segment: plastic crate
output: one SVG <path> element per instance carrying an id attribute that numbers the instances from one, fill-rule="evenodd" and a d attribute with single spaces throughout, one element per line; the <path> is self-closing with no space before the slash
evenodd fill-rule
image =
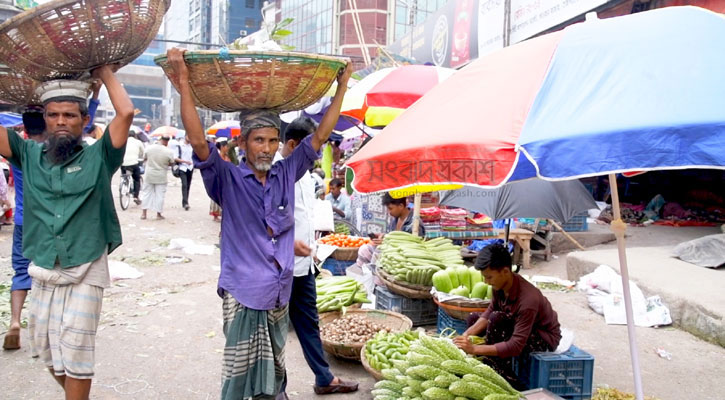
<path id="1" fill-rule="evenodd" d="M 568 221 L 566 223 L 560 224 L 563 229 L 568 232 L 580 232 L 588 230 L 588 221 L 587 223 L 588 213 L 586 212 L 580 214 L 573 217 Z M 554 231 L 559 231 L 555 226 L 551 229 Z"/>
<path id="2" fill-rule="evenodd" d="M 322 264 L 322 268 L 328 270 L 337 276 L 341 276 L 345 275 L 345 272 L 348 267 L 356 263 L 356 261 L 347 261 L 337 260 L 330 257 L 325 260 L 326 261 Z"/>
<path id="3" fill-rule="evenodd" d="M 441 308 L 438 309 L 437 328 L 437 332 L 440 333 L 447 328 L 452 328 L 459 334 L 463 334 L 467 328 L 467 324 L 465 320 L 456 319 L 450 316 Z"/>
<path id="4" fill-rule="evenodd" d="M 561 354 L 547 353 L 531 353 L 528 359 L 514 358 L 514 370 L 518 376 L 529 389 L 544 388 L 563 398 L 578 400 L 591 398 L 592 392 L 594 357 L 588 353 L 572 345 L 567 352 Z"/>
<path id="5" fill-rule="evenodd" d="M 411 299 L 391 292 L 384 287 L 380 286 L 376 286 L 375 291 L 375 308 L 379 310 L 386 310 L 400 313 L 410 318 L 414 326 L 427 325 L 431 325 L 437 323 L 437 318 L 438 306 L 430 299 Z"/>

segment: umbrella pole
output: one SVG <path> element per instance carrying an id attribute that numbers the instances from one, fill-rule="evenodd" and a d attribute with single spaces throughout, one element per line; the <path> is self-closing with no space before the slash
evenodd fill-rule
<path id="1" fill-rule="evenodd" d="M 611 223 L 611 228 L 616 237 L 617 241 L 621 276 L 623 287 L 627 325 L 635 389 L 636 400 L 644 400 L 642 385 L 637 345 L 635 331 L 635 325 L 633 319 L 633 314 L 626 253 L 625 235 L 626 229 L 626 224 L 622 221 L 621 216 L 617 183 L 615 174 L 609 174 L 609 180 L 611 193 L 613 213 L 614 219 Z"/>
<path id="2" fill-rule="evenodd" d="M 414 197 L 414 208 L 413 213 L 414 211 L 413 219 L 412 234 L 417 237 L 419 236 L 419 232 L 420 218 L 419 220 L 422 195 L 421 193 L 416 193 Z"/>
<path id="3" fill-rule="evenodd" d="M 504 246 L 508 246 L 509 237 L 510 235 L 510 231 L 511 219 L 506 219 L 505 230 Z"/>

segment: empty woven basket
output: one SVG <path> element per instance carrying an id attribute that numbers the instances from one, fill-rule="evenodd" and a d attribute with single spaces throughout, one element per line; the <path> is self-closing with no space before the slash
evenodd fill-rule
<path id="1" fill-rule="evenodd" d="M 164 15 L 172 0 L 55 0 L 19 14 L 0 25 L 0 59 L 14 70 L 37 80 L 43 81 L 60 78 L 77 79 L 90 70 L 105 64 L 127 64 L 142 54 L 157 34 Z"/>
<path id="2" fill-rule="evenodd" d="M 228 51 L 224 50 L 188 51 L 183 54 L 189 70 L 189 78 L 193 95 L 197 106 L 221 112 L 230 112 L 251 109 L 266 109 L 280 111 L 287 111 L 303 109 L 320 99 L 329 89 L 336 79 L 339 72 L 346 64 L 347 59 L 312 54 L 264 51 Z M 155 57 L 155 62 L 162 67 L 174 86 L 177 79 L 164 54 Z"/>
<path id="3" fill-rule="evenodd" d="M 38 81 L 19 74 L 5 65 L 0 63 L 0 100 L 12 104 L 24 106 L 30 104 L 41 104 L 39 97 L 35 94 L 35 88 L 39 85 Z"/>

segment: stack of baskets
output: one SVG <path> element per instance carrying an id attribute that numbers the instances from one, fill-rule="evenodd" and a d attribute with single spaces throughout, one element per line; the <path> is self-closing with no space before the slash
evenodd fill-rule
<path id="1" fill-rule="evenodd" d="M 279 111 L 288 111 L 302 109 L 316 102 L 328 91 L 340 72 L 346 66 L 346 60 L 341 58 L 301 53 L 264 51 L 232 50 L 223 49 L 210 51 L 188 51 L 184 53 L 184 58 L 189 70 L 189 78 L 194 99 L 197 106 L 220 112 L 231 112 L 252 109 L 263 109 Z M 178 78 L 168 62 L 166 55 L 159 55 L 154 60 L 162 69 L 176 87 Z"/>
<path id="2" fill-rule="evenodd" d="M 55 0 L 26 11 L 0 24 L 0 58 L 9 68 L 0 68 L 0 100 L 22 105 L 38 101 L 33 97 L 35 87 L 41 82 L 56 79 L 67 79 L 84 80 L 90 77 L 89 71 L 102 65 L 111 64 L 126 65 L 141 55 L 157 34 L 164 15 L 169 7 L 171 0 L 148 0 L 141 2 L 106 0 Z"/>

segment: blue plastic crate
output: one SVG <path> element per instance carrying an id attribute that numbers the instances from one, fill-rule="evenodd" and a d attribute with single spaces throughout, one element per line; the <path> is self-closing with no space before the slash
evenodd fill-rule
<path id="1" fill-rule="evenodd" d="M 440 333 L 447 328 L 452 328 L 459 334 L 463 334 L 467 328 L 467 324 L 465 320 L 456 319 L 450 316 L 441 308 L 438 309 L 437 328 L 437 332 Z"/>
<path id="2" fill-rule="evenodd" d="M 588 216 L 588 211 L 580 214 L 573 217 L 568 221 L 566 223 L 560 224 L 563 229 L 568 232 L 580 232 L 588 230 L 588 224 L 587 220 Z M 554 227 L 552 230 L 555 231 L 559 231 Z"/>
<path id="3" fill-rule="evenodd" d="M 438 308 L 432 299 L 414 299 L 405 297 L 391 292 L 384 287 L 380 286 L 376 286 L 375 291 L 375 308 L 379 310 L 386 310 L 400 313 L 410 318 L 414 326 L 427 325 L 431 325 L 437 322 L 437 316 Z"/>
<path id="4" fill-rule="evenodd" d="M 514 359 L 514 370 L 522 381 L 526 384 L 529 389 L 544 388 L 564 398 L 578 400 L 591 398 L 592 392 L 594 357 L 588 353 L 572 345 L 567 352 L 561 354 L 547 353 L 531 353 L 526 361 L 520 357 Z"/>
<path id="5" fill-rule="evenodd" d="M 345 275 L 345 272 L 347 268 L 355 263 L 355 261 L 343 261 L 334 259 L 330 257 L 325 260 L 326 261 L 322 264 L 322 268 L 328 270 L 337 276 L 341 276 Z"/>

